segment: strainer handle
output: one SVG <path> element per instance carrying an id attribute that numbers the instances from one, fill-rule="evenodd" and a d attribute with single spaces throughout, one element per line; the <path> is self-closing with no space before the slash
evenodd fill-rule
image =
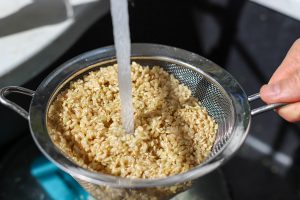
<path id="1" fill-rule="evenodd" d="M 0 91 L 0 103 L 1 103 L 6 106 L 15 111 L 23 117 L 28 120 L 29 119 L 29 115 L 27 111 L 23 108 L 15 103 L 7 99 L 6 96 L 11 93 L 18 93 L 27 95 L 33 97 L 34 95 L 34 91 L 31 90 L 26 88 L 15 86 L 6 86 L 8 87 L 1 88 Z"/>
<path id="2" fill-rule="evenodd" d="M 270 110 L 274 110 L 275 109 L 283 106 L 287 104 L 283 103 L 273 103 L 275 104 L 270 104 L 259 107 L 252 110 L 251 111 L 251 115 L 253 116 Z M 251 95 L 248 97 L 248 101 L 250 102 L 254 101 L 258 99 L 260 99 L 260 94 L 258 93 Z"/>

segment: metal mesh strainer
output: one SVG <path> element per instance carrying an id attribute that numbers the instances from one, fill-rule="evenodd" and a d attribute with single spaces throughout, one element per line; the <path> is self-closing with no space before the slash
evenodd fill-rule
<path id="1" fill-rule="evenodd" d="M 144 179 L 131 179 L 116 177 L 89 171 L 78 166 L 64 156 L 59 149 L 54 146 L 48 134 L 46 124 L 46 115 L 49 105 L 55 96 L 62 88 L 66 87 L 71 80 L 76 79 L 89 71 L 104 67 L 111 65 L 115 62 L 115 51 L 113 47 L 108 47 L 95 50 L 81 55 L 65 63 L 51 74 L 43 81 L 35 92 L 27 89 L 12 86 L 4 88 L 0 91 L 0 99 L 2 103 L 16 111 L 24 117 L 29 120 L 30 127 L 33 138 L 40 149 L 49 159 L 62 169 L 83 182 L 83 186 L 89 184 L 89 188 L 93 188 L 97 186 L 119 188 L 126 188 L 131 191 L 138 188 L 154 188 L 172 185 L 177 185 L 199 177 L 217 168 L 226 160 L 235 153 L 242 144 L 248 132 L 252 115 L 272 109 L 282 104 L 269 105 L 253 110 L 250 109 L 249 101 L 259 98 L 258 94 L 248 97 L 235 79 L 227 72 L 210 61 L 200 56 L 190 52 L 176 48 L 161 45 L 147 44 L 134 44 L 132 47 L 132 60 L 137 62 L 142 65 L 155 66 L 160 66 L 173 75 L 181 82 L 190 88 L 194 97 L 198 98 L 211 116 L 215 119 L 219 126 L 216 140 L 211 153 L 207 160 L 202 164 L 192 169 L 185 173 L 164 178 L 143 180 Z M 29 114 L 22 108 L 5 98 L 6 94 L 15 92 L 33 96 L 30 107 Z"/>

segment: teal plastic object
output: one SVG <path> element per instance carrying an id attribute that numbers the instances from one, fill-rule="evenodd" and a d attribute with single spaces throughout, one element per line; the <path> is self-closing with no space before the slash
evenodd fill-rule
<path id="1" fill-rule="evenodd" d="M 32 163 L 31 168 L 31 174 L 37 181 L 44 190 L 52 200 L 88 200 L 89 195 L 71 176 L 61 170 L 49 161 L 44 157 L 39 157 Z"/>

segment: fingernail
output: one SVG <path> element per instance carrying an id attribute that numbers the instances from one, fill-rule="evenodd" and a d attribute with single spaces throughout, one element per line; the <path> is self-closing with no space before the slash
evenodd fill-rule
<path id="1" fill-rule="evenodd" d="M 263 86 L 263 91 L 265 94 L 266 95 L 272 98 L 274 97 L 278 97 L 280 93 L 280 86 L 277 84 L 271 84 Z"/>

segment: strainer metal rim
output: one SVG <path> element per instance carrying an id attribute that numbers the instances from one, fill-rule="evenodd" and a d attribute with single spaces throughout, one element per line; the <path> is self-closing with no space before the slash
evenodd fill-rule
<path id="1" fill-rule="evenodd" d="M 209 60 L 198 55 L 178 48 L 155 44 L 144 44 L 132 44 L 132 56 L 156 57 L 163 57 L 168 58 L 182 62 L 192 66 L 196 66 L 202 70 L 206 75 L 218 81 L 228 95 L 232 102 L 234 113 L 233 120 L 233 133 L 230 141 L 217 156 L 207 161 L 202 165 L 194 168 L 184 173 L 164 178 L 150 179 L 136 179 L 122 178 L 89 171 L 80 167 L 65 157 L 62 153 L 52 142 L 48 134 L 46 124 L 46 115 L 51 97 L 61 83 L 73 74 L 86 67 L 105 60 L 109 60 L 115 58 L 115 51 L 114 46 L 103 47 L 80 55 L 68 61 L 63 64 L 50 74 L 44 80 L 39 86 L 36 91 L 31 102 L 29 116 L 29 123 L 32 136 L 36 144 L 45 156 L 63 170 L 75 177 L 88 182 L 96 184 L 122 188 L 138 188 L 164 186 L 177 184 L 183 182 L 189 181 L 204 175 L 210 172 L 218 167 L 231 157 L 239 148 L 243 143 L 249 130 L 251 118 L 250 112 L 250 108 L 247 96 L 242 88 L 236 80 L 226 71 Z"/>

